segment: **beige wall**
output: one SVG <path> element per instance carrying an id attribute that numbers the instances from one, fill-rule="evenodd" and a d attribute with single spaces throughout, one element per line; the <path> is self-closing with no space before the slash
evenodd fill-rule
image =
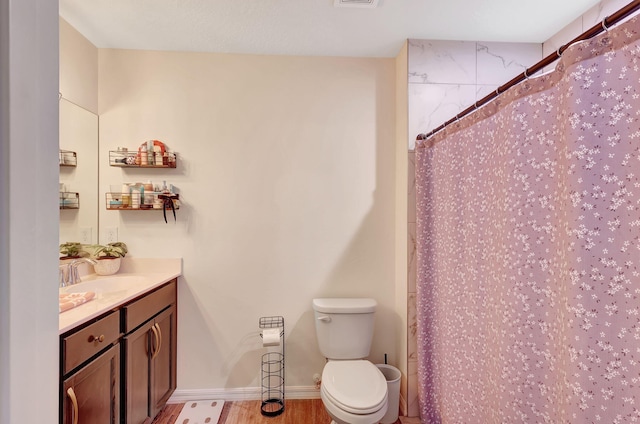
<path id="1" fill-rule="evenodd" d="M 60 83 L 59 90 L 63 97 L 73 103 L 96 114 L 98 110 L 98 49 L 81 34 L 61 18 L 59 18 L 60 58 Z"/>
<path id="2" fill-rule="evenodd" d="M 113 50 L 99 50 L 100 178 L 102 192 L 122 182 L 166 181 L 177 187 L 183 200 L 177 222 L 164 223 L 161 211 L 133 212 L 101 211 L 100 228 L 118 227 L 119 238 L 128 244 L 132 257 L 184 257 L 184 272 L 179 291 L 178 389 L 242 388 L 259 386 L 260 341 L 257 325 L 259 316 L 283 315 L 286 323 L 286 386 L 313 386 L 312 373 L 320 372 L 325 362 L 317 348 L 311 302 L 317 296 L 369 296 L 379 302 L 371 361 L 382 362 L 386 352 L 392 365 L 398 362 L 399 344 L 404 342 L 397 329 L 404 320 L 396 311 L 394 223 L 395 207 L 395 59 L 311 58 Z M 176 170 L 130 170 L 106 166 L 108 151 L 122 146 L 134 149 L 149 138 L 161 140 L 178 153 L 179 162 Z"/>

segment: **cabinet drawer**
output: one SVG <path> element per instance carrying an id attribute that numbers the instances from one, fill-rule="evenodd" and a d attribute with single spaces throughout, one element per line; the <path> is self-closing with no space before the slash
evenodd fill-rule
<path id="1" fill-rule="evenodd" d="M 128 333 L 136 328 L 170 305 L 175 303 L 177 294 L 176 289 L 176 281 L 175 279 L 164 286 L 146 295 L 140 299 L 131 303 L 123 308 L 125 325 L 124 332 Z"/>
<path id="2" fill-rule="evenodd" d="M 63 369 L 64 375 L 117 340 L 120 336 L 119 315 L 116 310 L 108 315 L 89 325 L 63 338 L 62 343 L 62 351 L 64 364 Z"/>

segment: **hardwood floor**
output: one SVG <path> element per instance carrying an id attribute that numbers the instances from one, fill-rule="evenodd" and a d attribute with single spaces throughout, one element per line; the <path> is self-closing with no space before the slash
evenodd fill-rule
<path id="1" fill-rule="evenodd" d="M 180 413 L 184 405 L 185 404 L 167 404 L 155 418 L 151 424 L 174 424 Z"/>
<path id="2" fill-rule="evenodd" d="M 283 413 L 276 417 L 266 417 L 261 414 L 260 407 L 261 401 L 245 401 L 225 402 L 222 413 L 218 424 L 329 424 L 331 420 L 324 408 L 320 399 L 309 399 L 307 400 L 285 400 L 285 409 Z M 151 424 L 182 424 L 176 422 L 184 404 L 168 404 L 155 419 Z"/>
<path id="3" fill-rule="evenodd" d="M 331 419 L 325 410 L 321 400 L 319 399 L 309 399 L 305 400 L 285 400 L 285 409 L 283 413 L 276 417 L 266 417 L 261 414 L 260 409 L 260 401 L 245 401 L 225 402 L 222 413 L 218 424 L 329 424 Z M 151 424 L 183 424 L 176 422 L 184 404 L 168 404 L 160 413 Z M 395 424 L 401 424 L 400 418 Z"/>

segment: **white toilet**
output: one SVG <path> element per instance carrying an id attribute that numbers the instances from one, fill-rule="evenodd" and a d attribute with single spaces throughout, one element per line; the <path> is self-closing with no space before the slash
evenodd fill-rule
<path id="1" fill-rule="evenodd" d="M 374 313 L 377 305 L 375 299 L 361 298 L 322 298 L 313 300 L 316 330 L 320 351 L 328 360 L 322 372 L 321 397 L 326 410 L 333 420 L 331 424 L 376 424 L 386 415 L 388 401 L 387 382 L 381 371 L 373 363 L 363 359 L 369 355 L 373 335 L 374 321 Z"/>

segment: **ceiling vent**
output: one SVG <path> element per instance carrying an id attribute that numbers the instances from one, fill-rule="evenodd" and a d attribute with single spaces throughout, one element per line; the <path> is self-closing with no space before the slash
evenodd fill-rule
<path id="1" fill-rule="evenodd" d="M 378 6 L 379 0 L 334 0 L 334 7 L 348 7 L 369 8 L 375 8 Z"/>

